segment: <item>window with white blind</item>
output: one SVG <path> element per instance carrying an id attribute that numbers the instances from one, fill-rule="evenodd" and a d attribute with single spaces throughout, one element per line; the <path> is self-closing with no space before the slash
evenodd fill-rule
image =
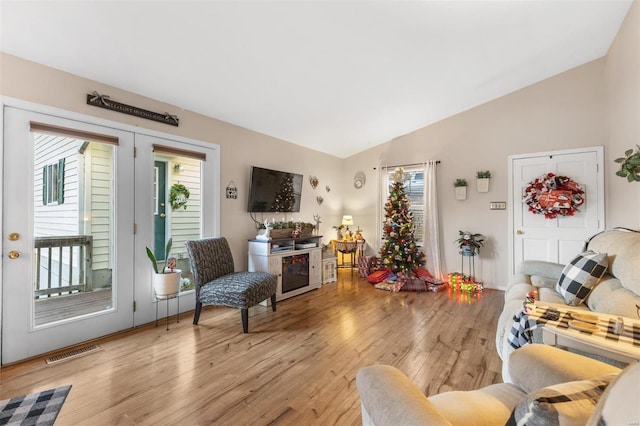
<path id="1" fill-rule="evenodd" d="M 415 241 L 418 245 L 422 245 L 424 241 L 424 173 L 422 168 L 405 168 L 403 181 L 405 191 L 409 201 L 410 206 L 410 210 L 413 214 L 413 223 L 415 227 L 415 233 L 414 237 Z M 385 218 L 384 204 L 388 198 L 390 185 L 393 183 L 393 178 L 395 173 L 395 169 L 387 169 L 386 174 L 386 193 L 381 207 L 382 211 L 381 218 Z"/>

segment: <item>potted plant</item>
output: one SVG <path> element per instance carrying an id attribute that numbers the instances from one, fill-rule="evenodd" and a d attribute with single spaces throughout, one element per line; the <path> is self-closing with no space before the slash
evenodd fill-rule
<path id="1" fill-rule="evenodd" d="M 170 259 L 169 256 L 172 245 L 172 237 L 167 242 L 165 248 L 165 258 L 166 264 L 160 269 L 160 263 L 156 258 L 152 250 L 148 247 L 146 247 L 146 253 L 151 262 L 154 273 L 152 281 L 155 295 L 158 296 L 164 296 L 176 294 L 179 292 L 180 286 L 181 270 L 175 269 L 175 259 Z"/>
<path id="2" fill-rule="evenodd" d="M 618 158 L 614 161 L 621 164 L 620 170 L 616 174 L 616 175 L 627 179 L 628 182 L 640 182 L 640 145 L 636 145 L 636 149 L 635 152 L 631 149 L 625 151 L 625 157 Z"/>
<path id="3" fill-rule="evenodd" d="M 270 237 L 275 239 L 282 238 L 288 238 L 292 237 L 293 232 L 296 228 L 297 223 L 300 231 L 296 238 L 301 237 L 306 237 L 311 236 L 315 225 L 310 223 L 289 221 L 283 221 L 274 221 L 269 223 L 270 231 Z M 264 229 L 266 224 L 260 224 L 260 229 Z"/>
<path id="4" fill-rule="evenodd" d="M 457 201 L 458 200 L 464 200 L 466 199 L 467 191 L 467 184 L 468 186 L 466 179 L 461 178 L 457 178 L 454 182 L 455 196 Z"/>
<path id="5" fill-rule="evenodd" d="M 491 176 L 491 172 L 488 170 L 484 171 L 478 171 L 477 174 L 477 188 L 478 192 L 488 192 L 489 190 L 489 184 Z"/>
<path id="6" fill-rule="evenodd" d="M 479 252 L 480 247 L 482 247 L 484 243 L 484 235 L 477 233 L 473 233 L 466 231 L 459 231 L 459 238 L 455 242 L 459 245 L 460 251 L 461 256 L 474 256 L 476 252 L 480 253 Z"/>

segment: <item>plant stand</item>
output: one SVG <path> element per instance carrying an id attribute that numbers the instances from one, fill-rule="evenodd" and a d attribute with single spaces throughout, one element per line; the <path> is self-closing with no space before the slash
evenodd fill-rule
<path id="1" fill-rule="evenodd" d="M 179 316 L 180 312 L 179 308 L 180 292 L 168 295 L 155 295 L 156 305 L 156 312 L 155 325 L 157 328 L 158 322 L 158 306 L 161 300 L 166 300 L 166 330 L 169 331 L 169 299 L 177 299 L 176 323 L 179 323 Z"/>
<path id="2" fill-rule="evenodd" d="M 469 270 L 469 276 L 470 280 L 475 282 L 475 260 L 476 252 L 467 252 L 461 251 L 461 272 L 464 277 L 464 271 L 465 258 L 466 256 Z"/>

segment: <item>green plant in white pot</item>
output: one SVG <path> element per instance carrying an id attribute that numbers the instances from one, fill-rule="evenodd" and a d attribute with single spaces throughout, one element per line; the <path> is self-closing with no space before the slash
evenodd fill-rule
<path id="1" fill-rule="evenodd" d="M 477 174 L 477 191 L 482 193 L 490 191 L 489 190 L 489 184 L 491 176 L 491 172 L 488 170 L 484 171 L 478 171 Z"/>
<path id="2" fill-rule="evenodd" d="M 455 196 L 456 200 L 465 200 L 467 195 L 467 184 L 468 186 L 466 179 L 462 178 L 457 178 L 454 182 Z"/>
<path id="3" fill-rule="evenodd" d="M 154 273 L 152 281 L 155 295 L 160 297 L 164 297 L 178 293 L 180 288 L 181 271 L 175 268 L 175 259 L 170 259 L 169 256 L 172 246 L 172 237 L 167 242 L 165 248 L 165 264 L 160 269 L 160 264 L 152 250 L 148 247 L 146 247 L 146 253 L 152 264 Z"/>

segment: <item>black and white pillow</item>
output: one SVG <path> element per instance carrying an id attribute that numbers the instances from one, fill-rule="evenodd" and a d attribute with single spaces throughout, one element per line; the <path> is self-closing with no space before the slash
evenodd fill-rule
<path id="1" fill-rule="evenodd" d="M 606 271 L 608 264 L 607 257 L 607 253 L 596 253 L 590 250 L 579 254 L 568 264 L 565 267 L 556 286 L 556 291 L 561 294 L 568 305 L 577 306 L 581 304 L 587 297 L 592 288 L 595 286 Z"/>
<path id="2" fill-rule="evenodd" d="M 510 426 L 521 425 L 582 425 L 586 424 L 594 410 L 601 396 L 607 387 L 619 374 L 613 373 L 596 379 L 568 382 L 540 389 L 527 394 L 514 409 L 506 425 Z"/>

